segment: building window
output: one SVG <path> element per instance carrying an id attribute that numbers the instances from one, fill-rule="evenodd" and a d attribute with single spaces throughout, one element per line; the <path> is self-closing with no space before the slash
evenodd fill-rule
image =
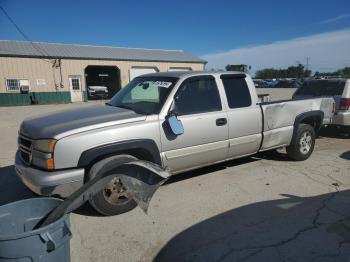
<path id="1" fill-rule="evenodd" d="M 6 79 L 6 83 L 7 91 L 13 91 L 18 92 L 22 90 L 25 91 L 29 91 L 30 89 L 30 85 L 29 80 L 25 79 Z"/>
<path id="2" fill-rule="evenodd" d="M 80 79 L 78 78 L 72 78 L 71 82 L 72 80 L 72 89 L 75 90 L 80 90 Z"/>

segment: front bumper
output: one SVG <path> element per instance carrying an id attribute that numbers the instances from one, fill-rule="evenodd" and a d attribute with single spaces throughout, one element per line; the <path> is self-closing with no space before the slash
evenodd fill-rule
<path id="1" fill-rule="evenodd" d="M 25 164 L 22 160 L 18 151 L 15 158 L 15 169 L 18 176 L 27 187 L 32 191 L 37 194 L 47 196 L 57 195 L 63 197 L 63 198 L 67 197 L 74 192 L 84 184 L 84 179 L 85 169 L 69 169 L 57 171 L 45 171 L 38 169 L 32 167 Z"/>
<path id="2" fill-rule="evenodd" d="M 87 91 L 89 92 L 89 96 L 94 97 L 108 97 L 108 93 L 99 91 Z"/>

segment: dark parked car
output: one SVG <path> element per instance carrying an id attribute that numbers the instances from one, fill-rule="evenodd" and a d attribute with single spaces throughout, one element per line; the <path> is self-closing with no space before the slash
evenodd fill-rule
<path id="1" fill-rule="evenodd" d="M 303 83 L 299 80 L 279 80 L 277 84 L 274 85 L 274 88 L 299 88 L 302 84 Z"/>

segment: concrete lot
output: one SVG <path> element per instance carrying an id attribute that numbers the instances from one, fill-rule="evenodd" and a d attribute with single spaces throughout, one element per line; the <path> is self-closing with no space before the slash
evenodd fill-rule
<path id="1" fill-rule="evenodd" d="M 147 216 L 138 208 L 123 215 L 111 217 L 100 217 L 85 205 L 71 216 L 73 235 L 71 243 L 72 262 L 85 261 L 350 261 L 350 137 L 323 131 L 316 143 L 315 151 L 309 160 L 302 162 L 289 161 L 282 150 L 274 154 L 262 154 L 175 176 L 155 194 Z M 20 199 L 33 196 L 21 183 L 14 173 L 13 164 L 16 143 L 17 131 L 21 121 L 26 117 L 67 108 L 87 106 L 92 103 L 82 104 L 35 106 L 12 107 L 0 108 L 0 205 Z M 274 89 L 275 96 L 285 99 L 290 95 Z"/>

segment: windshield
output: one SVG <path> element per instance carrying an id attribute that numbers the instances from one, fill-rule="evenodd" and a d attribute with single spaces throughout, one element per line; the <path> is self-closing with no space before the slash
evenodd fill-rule
<path id="1" fill-rule="evenodd" d="M 162 107 L 170 92 L 176 83 L 179 78 L 169 77 L 137 77 L 131 81 L 128 85 L 121 89 L 111 100 L 108 104 L 112 106 L 124 108 L 132 110 L 137 113 L 149 115 L 150 114 L 158 114 Z"/>
<path id="2" fill-rule="evenodd" d="M 318 80 L 314 81 L 306 81 L 302 86 L 302 87 L 297 90 L 296 94 L 299 95 L 322 96 L 331 96 L 342 95 L 345 85 L 345 81 L 331 81 L 321 80 Z"/>

